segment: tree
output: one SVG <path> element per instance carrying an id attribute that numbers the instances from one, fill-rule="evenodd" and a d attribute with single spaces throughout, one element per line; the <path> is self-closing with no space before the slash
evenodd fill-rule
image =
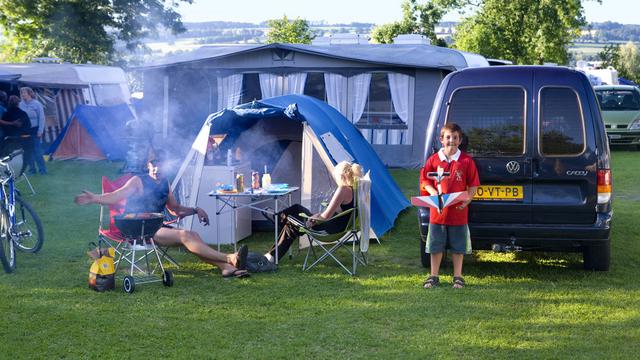
<path id="1" fill-rule="evenodd" d="M 315 34 L 310 30 L 308 22 L 305 20 L 298 18 L 294 20 L 289 20 L 285 14 L 283 18 L 270 20 L 267 23 L 270 28 L 267 34 L 267 43 L 295 43 L 310 44 L 315 37 Z"/>
<path id="2" fill-rule="evenodd" d="M 89 62 L 103 64 L 111 64 L 123 55 L 115 50 L 117 44 L 123 44 L 122 51 L 136 51 L 145 48 L 141 38 L 157 34 L 159 27 L 170 29 L 174 34 L 186 31 L 175 8 L 180 1 L 190 3 L 194 0 L 10 0 L 0 0 L 0 26 L 3 30 L 4 40 L 0 46 L 0 61 L 27 62 L 36 57 L 55 57 L 67 61 L 78 63 Z"/>
<path id="3" fill-rule="evenodd" d="M 456 48 L 481 54 L 487 57 L 510 60 L 517 64 L 542 64 L 546 62 L 552 62 L 560 64 L 566 64 L 568 59 L 568 47 L 574 39 L 580 35 L 580 27 L 586 24 L 582 5 L 580 0 L 512 0 L 508 1 L 498 0 L 483 0 L 474 14 L 465 18 L 457 28 L 457 32 L 454 38 Z"/>
<path id="4" fill-rule="evenodd" d="M 619 47 L 618 54 L 619 52 L 618 66 L 614 67 L 618 70 L 619 77 L 620 76 L 638 83 L 640 82 L 640 54 L 637 46 L 632 42 L 630 41 L 625 44 Z"/>
<path id="5" fill-rule="evenodd" d="M 615 68 L 619 67 L 619 44 L 607 44 L 602 51 L 598 53 L 598 57 L 602 62 L 602 66 L 606 68 L 607 67 L 611 66 Z"/>
<path id="6" fill-rule="evenodd" d="M 467 0 L 430 0 L 423 4 L 418 4 L 416 0 L 406 0 L 401 4 L 403 15 L 402 20 L 375 27 L 372 31 L 371 36 L 374 41 L 378 43 L 393 43 L 393 38 L 401 34 L 419 34 L 424 35 L 430 39 L 432 44 L 440 46 L 446 46 L 444 41 L 436 37 L 435 31 L 435 27 L 446 13 L 451 9 L 460 7 L 467 3 Z"/>

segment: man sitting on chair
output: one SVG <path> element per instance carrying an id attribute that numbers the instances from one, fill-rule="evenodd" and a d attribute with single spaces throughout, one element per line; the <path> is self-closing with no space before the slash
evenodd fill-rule
<path id="1" fill-rule="evenodd" d="M 126 198 L 125 213 L 143 213 L 162 212 L 166 206 L 170 212 L 181 218 L 187 216 L 196 215 L 201 223 L 208 225 L 209 221 L 207 213 L 202 209 L 197 207 L 193 208 L 181 206 L 177 201 L 170 189 L 168 181 L 164 173 L 164 152 L 157 152 L 156 157 L 148 161 L 148 174 L 140 176 L 135 176 L 130 179 L 120 188 L 112 192 L 99 195 L 86 191 L 75 197 L 75 203 L 81 205 L 90 204 L 113 205 Z M 250 275 L 245 269 L 248 249 L 244 244 L 237 253 L 227 254 L 216 251 L 207 245 L 198 234 L 191 231 L 162 226 L 153 237 L 155 243 L 164 246 L 182 246 L 205 262 L 218 266 L 221 270 L 223 277 L 245 277 Z"/>

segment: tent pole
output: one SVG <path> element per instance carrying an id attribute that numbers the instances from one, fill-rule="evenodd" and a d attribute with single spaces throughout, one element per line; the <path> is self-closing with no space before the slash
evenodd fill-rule
<path id="1" fill-rule="evenodd" d="M 163 137 L 165 140 L 168 136 L 169 109 L 169 79 L 168 75 L 164 75 L 163 104 L 163 122 L 162 127 Z"/>

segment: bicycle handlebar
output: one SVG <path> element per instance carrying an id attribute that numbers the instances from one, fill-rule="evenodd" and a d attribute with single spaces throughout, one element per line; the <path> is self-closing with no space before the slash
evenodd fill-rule
<path id="1" fill-rule="evenodd" d="M 10 154 L 0 159 L 0 163 L 2 163 L 4 164 L 11 160 L 17 156 L 22 154 L 25 152 L 21 149 L 17 149 L 19 150 L 16 150 Z"/>

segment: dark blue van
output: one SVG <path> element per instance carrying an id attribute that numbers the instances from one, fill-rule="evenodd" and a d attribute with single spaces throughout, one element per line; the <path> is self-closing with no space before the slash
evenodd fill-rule
<path id="1" fill-rule="evenodd" d="M 443 81 L 437 94 L 427 129 L 425 159 L 438 150 L 440 129 L 447 122 L 455 122 L 461 126 L 465 135 L 462 146 L 475 160 L 480 176 L 481 185 L 470 208 L 469 225 L 474 249 L 492 249 L 498 251 L 550 251 L 583 252 L 585 270 L 608 270 L 610 261 L 611 187 L 610 153 L 604 126 L 595 94 L 584 73 L 561 67 L 535 66 L 502 66 L 496 67 L 472 68 L 450 73 Z M 424 267 L 429 265 L 429 255 L 424 253 L 424 243 L 428 229 L 429 211 L 425 208 L 418 208 L 421 236 L 421 257 Z"/>

